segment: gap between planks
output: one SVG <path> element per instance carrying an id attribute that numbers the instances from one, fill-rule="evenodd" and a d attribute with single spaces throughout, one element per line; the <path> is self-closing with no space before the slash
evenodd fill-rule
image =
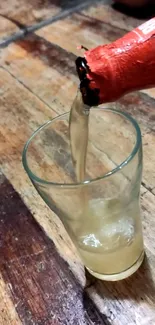
<path id="1" fill-rule="evenodd" d="M 25 88 L 33 95 L 38 99 L 44 104 L 51 110 L 58 115 L 57 111 L 50 106 L 49 105 L 48 103 L 43 100 L 45 99 L 43 99 L 37 94 L 36 94 L 26 85 L 19 79 L 15 76 L 5 67 L 1 65 L 0 64 L 0 68 L 2 68 L 5 72 L 10 73 L 8 74 L 18 82 Z"/>
<path id="2" fill-rule="evenodd" d="M 74 7 L 68 8 L 70 9 L 63 10 L 57 15 L 48 19 L 42 21 L 36 24 L 28 26 L 25 26 L 19 22 L 6 16 L 5 17 L 7 19 L 11 22 L 13 22 L 16 26 L 20 28 L 20 30 L 12 35 L 6 38 L 2 39 L 0 39 L 0 49 L 7 47 L 9 44 L 18 40 L 22 39 L 27 36 L 27 35 L 36 31 L 44 27 L 54 23 L 65 18 L 66 18 L 74 13 L 78 12 L 90 7 L 90 6 L 94 4 L 94 5 L 102 1 L 100 0 L 86 0 L 85 2 L 81 4 Z M 105 4 L 107 1 L 105 0 Z M 3 15 L 1 16 L 4 17 Z"/>

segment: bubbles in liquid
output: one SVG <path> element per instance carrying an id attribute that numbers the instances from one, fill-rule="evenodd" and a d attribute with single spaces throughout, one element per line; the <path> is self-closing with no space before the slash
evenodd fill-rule
<path id="1" fill-rule="evenodd" d="M 137 261 L 143 250 L 143 242 L 139 210 L 138 202 L 137 200 L 126 206 L 126 204 L 118 199 L 106 200 L 98 199 L 90 200 L 84 186 L 81 190 L 80 194 L 81 206 L 77 212 L 76 218 L 72 218 L 70 225 L 75 238 L 75 243 L 79 250 L 85 265 L 90 270 L 99 274 L 113 274 L 121 272 L 128 269 Z M 70 114 L 70 135 L 72 158 L 75 169 L 76 177 L 76 181 L 80 182 L 84 181 L 87 149 L 88 142 L 89 108 L 83 104 L 80 93 L 79 91 L 73 105 Z"/>
<path id="2" fill-rule="evenodd" d="M 89 212 L 85 219 L 83 215 L 83 222 L 81 228 L 80 226 L 77 233 L 78 241 L 78 246 L 82 257 L 86 266 L 95 272 L 103 274 L 111 274 L 124 271 L 134 264 L 139 257 L 143 249 L 143 242 L 140 218 L 138 206 L 138 202 L 135 202 L 126 209 L 124 209 L 124 205 L 119 200 L 115 203 L 110 200 L 107 202 L 101 201 L 101 205 L 97 199 L 97 205 L 93 201 L 93 211 L 89 206 Z M 113 209 L 116 204 L 117 210 Z M 97 209 L 94 209 L 95 205 Z"/>
<path id="3" fill-rule="evenodd" d="M 83 217 L 82 227 L 79 227 L 78 232 L 78 237 L 79 245 L 82 245 L 84 249 L 89 250 L 93 249 L 104 252 L 118 249 L 125 245 L 130 245 L 134 239 L 136 228 L 136 221 L 134 217 L 138 211 L 134 206 L 134 216 L 129 209 L 124 210 L 124 206 L 122 206 L 119 200 L 117 202 L 115 199 L 115 205 L 110 199 L 107 203 L 106 201 L 93 200 L 91 205 L 87 211 L 87 215 Z M 113 205 L 117 206 L 117 210 L 113 209 Z M 98 201 L 95 205 L 94 201 Z"/>

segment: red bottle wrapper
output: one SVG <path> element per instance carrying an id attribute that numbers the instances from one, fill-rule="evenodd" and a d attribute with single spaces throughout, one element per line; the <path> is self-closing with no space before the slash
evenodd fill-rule
<path id="1" fill-rule="evenodd" d="M 89 51 L 85 52 L 85 56 L 87 67 L 86 79 L 89 81 L 89 90 L 97 90 L 98 104 L 114 101 L 116 100 L 126 93 L 133 91 L 155 86 L 155 18 L 153 18 L 120 39 L 108 45 L 100 46 Z"/>

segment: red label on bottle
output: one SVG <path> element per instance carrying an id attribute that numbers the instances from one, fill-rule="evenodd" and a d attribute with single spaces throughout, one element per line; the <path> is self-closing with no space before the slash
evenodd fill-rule
<path id="1" fill-rule="evenodd" d="M 100 103 L 116 100 L 124 94 L 131 91 L 152 87 L 155 85 L 155 18 L 151 19 L 111 44 L 100 46 L 92 50 L 86 52 L 85 56 L 89 70 L 87 77 L 90 81 L 89 87 L 92 89 L 99 89 L 99 97 Z"/>
<path id="2" fill-rule="evenodd" d="M 132 31 L 140 37 L 140 40 L 148 39 L 149 38 L 153 35 L 155 35 L 155 18 L 152 18 L 152 19 L 146 22 L 137 28 L 138 29 L 136 29 Z"/>

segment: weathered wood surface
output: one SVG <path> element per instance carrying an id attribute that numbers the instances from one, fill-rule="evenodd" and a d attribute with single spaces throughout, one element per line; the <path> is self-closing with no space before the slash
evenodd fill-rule
<path id="1" fill-rule="evenodd" d="M 73 307 L 71 297 L 73 290 L 78 297 L 79 305 L 82 306 L 82 289 L 85 285 L 85 278 L 83 268 L 75 250 L 62 225 L 55 214 L 51 212 L 38 195 L 25 174 L 21 162 L 21 156 L 24 143 L 34 130 L 44 122 L 60 113 L 68 111 L 76 93 L 78 83 L 74 63 L 75 56 L 78 52 L 76 46 L 80 44 L 90 47 L 103 43 L 109 42 L 121 36 L 129 29 L 138 25 L 140 21 L 117 12 L 108 5 L 98 5 L 76 14 L 40 30 L 24 39 L 11 44 L 0 52 L 0 162 L 2 170 L 10 182 L 1 176 L 1 182 L 0 191 L 1 199 L 5 200 L 4 209 L 1 213 L 2 224 L 0 230 L 1 238 L 5 238 L 5 245 L 0 245 L 1 252 L 0 305 L 1 312 L 0 324 L 42 324 L 64 324 L 68 317 L 68 324 L 77 324 L 68 314 L 73 315 Z M 155 324 L 155 246 L 154 242 L 155 230 L 154 210 L 155 206 L 155 173 L 154 169 L 155 161 L 154 149 L 155 141 L 155 90 L 149 90 L 147 94 L 143 92 L 128 95 L 120 100 L 117 104 L 121 110 L 127 111 L 139 121 L 143 135 L 144 155 L 144 170 L 141 201 L 145 244 L 147 259 L 139 271 L 130 279 L 114 284 L 94 281 L 90 276 L 86 291 L 87 308 L 84 303 L 81 315 L 85 320 L 79 316 L 79 324 L 87 324 L 130 325 Z M 64 300 L 68 299 L 67 311 L 63 310 L 60 314 L 58 320 L 53 320 L 48 310 L 52 310 L 53 293 L 59 291 L 57 299 L 64 295 L 64 291 L 70 290 L 68 296 Z M 9 182 L 13 185 L 37 221 L 52 240 L 48 239 L 37 225 L 17 194 L 12 188 Z M 53 269 L 50 265 L 54 265 L 54 270 L 62 269 L 64 282 L 57 273 L 56 289 L 52 286 L 51 281 Z M 37 273 L 37 262 L 47 264 L 47 269 Z M 36 239 L 33 245 L 29 234 Z M 33 249 L 38 251 L 43 251 L 36 255 Z M 92 318 L 93 312 L 96 313 L 96 319 Z M 27 244 L 25 237 L 30 238 Z M 51 299 L 46 298 L 49 293 Z M 29 265 L 25 273 L 26 265 Z M 16 243 L 15 237 L 19 238 Z M 31 285 L 33 279 L 34 285 Z"/>
<path id="2" fill-rule="evenodd" d="M 1 185 L 0 190 L 0 213 L 1 217 L 0 222 L 0 229 L 1 237 L 0 254 L 1 258 L 0 265 L 1 275 L 3 280 L 7 285 L 10 298 L 13 302 L 22 324 L 54 324 L 58 325 L 81 324 L 102 324 L 109 325 L 107 318 L 98 311 L 95 305 L 86 292 L 78 283 L 66 262 L 60 256 L 51 240 L 44 233 L 34 219 L 13 188 L 2 174 L 0 180 Z M 1 324 L 6 324 L 5 318 L 2 318 Z"/>
<path id="3" fill-rule="evenodd" d="M 16 32 L 18 28 L 17 28 L 16 24 L 15 24 L 11 21 L 4 17 L 0 15 L 0 39 L 3 39 L 10 36 Z"/>
<path id="4" fill-rule="evenodd" d="M 71 8 L 75 8 L 81 5 L 84 2 L 81 0 L 42 0 L 44 1 L 36 0 L 32 0 L 25 2 L 25 0 L 1 0 L 0 5 L 0 15 L 2 15 L 8 18 L 8 19 L 12 19 L 16 20 L 21 23 L 27 25 L 34 24 L 46 19 L 48 19 L 55 15 L 56 15 L 62 11 L 67 10 Z M 88 0 L 84 3 L 89 4 Z"/>
<path id="5" fill-rule="evenodd" d="M 39 1 L 41 0 L 29 1 L 26 5 L 25 0 L 14 0 L 12 1 L 9 0 L 5 1 L 1 1 L 0 6 L 0 21 L 1 25 L 0 40 L 0 49 L 15 41 L 22 38 L 29 33 L 37 30 L 54 22 L 54 21 L 58 21 L 72 14 L 90 6 L 91 3 L 100 3 L 101 0 L 85 0 L 84 2 L 81 0 L 59 0 L 49 1 L 51 0 Z M 110 1 L 108 0 L 104 0 L 105 3 Z"/>
<path id="6" fill-rule="evenodd" d="M 0 14 L 7 16 L 9 18 L 15 19 L 22 23 L 29 24 L 39 21 L 42 19 L 48 18 L 57 13 L 62 9 L 60 8 L 67 6 L 69 1 L 57 1 L 59 0 L 51 1 L 47 0 L 41 1 L 37 0 L 33 1 L 33 0 L 27 2 L 27 6 L 24 0 L 6 0 L 8 1 L 2 0 L 0 4 Z"/>

